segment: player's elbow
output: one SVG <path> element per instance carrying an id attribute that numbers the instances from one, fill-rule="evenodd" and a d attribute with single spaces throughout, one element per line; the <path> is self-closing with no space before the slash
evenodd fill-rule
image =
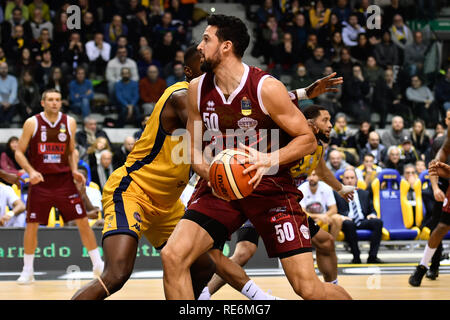
<path id="1" fill-rule="evenodd" d="M 317 140 L 312 132 L 307 134 L 305 147 L 307 154 L 310 154 L 314 152 L 317 148 L 318 144 L 317 145 Z"/>

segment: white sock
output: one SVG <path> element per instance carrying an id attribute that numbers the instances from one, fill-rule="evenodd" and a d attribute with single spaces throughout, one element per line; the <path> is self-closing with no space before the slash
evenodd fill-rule
<path id="1" fill-rule="evenodd" d="M 426 267 L 427 268 L 429 267 L 429 263 L 431 260 L 437 248 L 430 248 L 427 243 L 425 248 L 423 256 L 421 262 L 420 260 L 420 265 L 422 265 Z"/>
<path id="2" fill-rule="evenodd" d="M 34 268 L 34 254 L 24 254 L 24 265 L 23 270 L 29 272 L 33 272 Z"/>
<path id="3" fill-rule="evenodd" d="M 272 296 L 262 291 L 253 281 L 254 280 L 249 280 L 244 286 L 241 292 L 243 294 L 251 300 L 273 300 L 276 299 Z"/>
<path id="4" fill-rule="evenodd" d="M 202 291 L 199 297 L 198 296 L 198 300 L 210 300 L 211 296 L 210 291 L 209 293 L 209 288 L 206 286 Z"/>
<path id="5" fill-rule="evenodd" d="M 95 266 L 103 264 L 103 262 L 101 258 L 100 253 L 98 248 L 96 248 L 88 252 L 89 256 L 90 256 L 91 261 L 94 267 Z"/>

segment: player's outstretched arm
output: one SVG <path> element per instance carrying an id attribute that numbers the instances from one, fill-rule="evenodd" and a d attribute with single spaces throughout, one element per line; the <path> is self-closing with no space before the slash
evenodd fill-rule
<path id="1" fill-rule="evenodd" d="M 317 80 L 309 86 L 305 88 L 299 88 L 295 90 L 290 91 L 290 93 L 294 94 L 298 100 L 302 100 L 311 99 L 315 98 L 320 95 L 329 92 L 338 92 L 339 89 L 335 87 L 343 83 L 343 78 L 341 77 L 334 78 L 337 73 L 335 72 L 318 80 Z"/>
<path id="2" fill-rule="evenodd" d="M 188 117 L 186 126 L 190 140 L 190 156 L 192 169 L 201 177 L 209 181 L 209 165 L 203 156 L 202 148 L 203 130 L 203 124 L 198 107 L 197 96 L 198 84 L 199 78 L 196 78 L 189 83 L 188 96 Z"/>

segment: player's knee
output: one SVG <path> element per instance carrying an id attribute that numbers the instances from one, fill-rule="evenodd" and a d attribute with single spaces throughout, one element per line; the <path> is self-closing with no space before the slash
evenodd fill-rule
<path id="1" fill-rule="evenodd" d="M 242 266 L 246 264 L 256 252 L 257 246 L 252 243 L 245 241 L 240 243 L 239 242 L 239 246 L 237 246 L 232 258 L 233 261 Z"/>
<path id="2" fill-rule="evenodd" d="M 184 260 L 186 259 L 182 259 L 181 255 L 173 248 L 169 245 L 166 245 L 161 251 L 161 258 L 163 266 L 165 272 L 177 272 L 178 269 L 183 267 L 185 265 Z"/>
<path id="3" fill-rule="evenodd" d="M 335 245 L 334 240 L 332 235 L 328 233 L 326 233 L 326 239 L 320 243 L 316 249 L 316 250 L 320 251 L 320 253 L 328 255 L 335 251 Z"/>
<path id="4" fill-rule="evenodd" d="M 310 300 L 321 299 L 323 298 L 321 294 L 320 295 L 321 290 L 317 290 L 319 289 L 316 282 L 317 281 L 311 280 L 307 281 L 295 281 L 293 284 L 293 288 L 296 293 L 297 294 L 305 300 Z"/>
<path id="5" fill-rule="evenodd" d="M 132 273 L 132 269 L 126 268 L 121 268 L 118 267 L 114 268 L 105 268 L 104 272 L 102 273 L 101 277 L 106 285 L 107 285 L 109 291 L 112 293 L 117 291 L 120 290 L 130 277 Z"/>

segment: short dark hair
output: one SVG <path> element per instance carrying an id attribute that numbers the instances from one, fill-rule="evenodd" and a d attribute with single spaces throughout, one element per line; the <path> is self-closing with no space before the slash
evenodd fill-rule
<path id="1" fill-rule="evenodd" d="M 247 28 L 243 21 L 238 18 L 234 16 L 228 16 L 220 14 L 212 15 L 207 18 L 208 25 L 215 26 L 217 27 L 216 35 L 220 41 L 231 41 L 233 44 L 233 51 L 237 56 L 242 58 L 249 44 L 250 38 Z"/>
<path id="2" fill-rule="evenodd" d="M 365 153 L 363 157 L 363 160 L 366 156 L 373 157 L 371 158 L 375 159 L 375 156 L 371 153 Z"/>
<path id="3" fill-rule="evenodd" d="M 191 60 L 198 54 L 197 45 L 195 44 L 189 47 L 188 47 L 184 53 L 184 63 L 185 65 L 190 67 L 193 61 Z"/>
<path id="4" fill-rule="evenodd" d="M 58 90 L 54 88 L 49 89 L 45 90 L 42 94 L 41 99 L 43 102 L 45 99 L 47 94 L 50 93 L 57 93 L 61 95 L 61 92 Z"/>
<path id="5" fill-rule="evenodd" d="M 314 104 L 307 106 L 303 111 L 303 113 L 306 119 L 314 119 L 320 116 L 320 112 L 321 110 L 328 111 L 327 108 L 324 107 L 319 105 Z"/>

